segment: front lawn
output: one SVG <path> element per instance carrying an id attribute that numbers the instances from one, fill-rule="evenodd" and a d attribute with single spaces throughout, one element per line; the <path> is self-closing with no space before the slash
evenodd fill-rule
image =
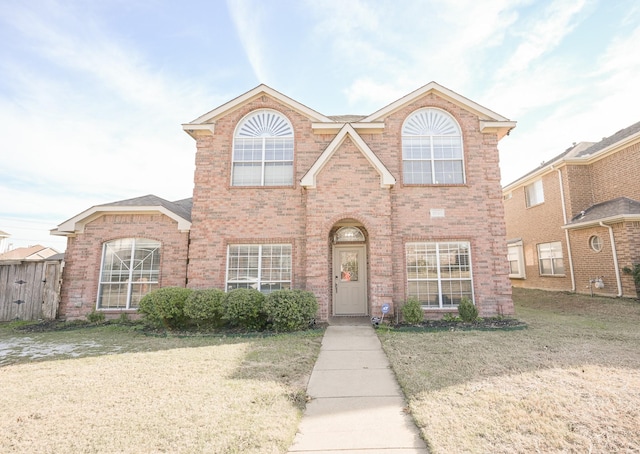
<path id="1" fill-rule="evenodd" d="M 58 453 L 67 452 L 276 453 L 286 452 L 295 435 L 306 395 L 305 388 L 319 350 L 322 332 L 318 330 L 283 335 L 242 337 L 200 336 L 179 337 L 146 336 L 134 328 L 111 325 L 70 330 L 36 333 L 16 331 L 5 324 L 0 331 L 0 452 Z"/>
<path id="2" fill-rule="evenodd" d="M 557 452 L 640 452 L 640 305 L 637 301 L 593 297 L 556 292 L 514 289 L 517 318 L 529 326 L 519 330 L 406 332 L 378 329 L 380 339 L 409 402 L 410 409 L 432 453 L 466 452 L 470 453 Z"/>

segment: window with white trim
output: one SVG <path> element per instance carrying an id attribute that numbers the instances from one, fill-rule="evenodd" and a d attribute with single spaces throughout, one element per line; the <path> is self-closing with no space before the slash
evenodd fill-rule
<path id="1" fill-rule="evenodd" d="M 508 247 L 508 258 L 510 270 L 509 271 L 509 278 L 525 278 L 525 269 L 524 262 L 523 245 L 521 241 L 517 243 L 509 244 Z"/>
<path id="2" fill-rule="evenodd" d="M 136 309 L 141 298 L 152 290 L 158 287 L 160 267 L 160 243 L 156 241 L 142 238 L 124 238 L 103 243 L 103 248 L 97 304 L 97 309 Z"/>
<path id="3" fill-rule="evenodd" d="M 470 245 L 468 242 L 413 242 L 406 245 L 407 298 L 417 298 L 425 308 L 455 308 L 464 296 L 473 302 L 473 283 L 472 279 Z"/>
<path id="4" fill-rule="evenodd" d="M 294 137 L 292 125 L 284 116 L 277 112 L 269 110 L 260 110 L 250 114 L 241 121 L 235 131 L 233 149 L 232 179 L 231 186 L 293 186 L 293 171 Z"/>
<path id="5" fill-rule="evenodd" d="M 287 289 L 291 288 L 291 279 L 292 249 L 291 244 L 245 244 L 243 245 L 229 245 L 228 250 L 226 287 L 227 291 L 239 288 L 254 288 L 266 294 L 276 290 Z"/>
<path id="6" fill-rule="evenodd" d="M 549 243 L 537 244 L 539 263 L 539 270 L 541 275 L 564 275 L 565 271 L 564 267 L 562 246 L 561 242 L 553 242 Z"/>
<path id="7" fill-rule="evenodd" d="M 432 108 L 419 110 L 408 117 L 403 126 L 402 134 L 403 178 L 404 184 L 461 184 L 465 183 L 462 137 L 460 127 L 452 116 L 441 110 Z"/>
<path id="8" fill-rule="evenodd" d="M 524 187 L 525 193 L 526 207 L 531 207 L 540 204 L 544 202 L 544 194 L 542 180 L 538 180 Z"/>

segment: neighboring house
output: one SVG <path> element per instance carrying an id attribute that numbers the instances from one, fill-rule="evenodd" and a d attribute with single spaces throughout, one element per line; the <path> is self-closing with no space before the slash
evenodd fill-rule
<path id="1" fill-rule="evenodd" d="M 31 261 L 44 260 L 59 253 L 53 248 L 37 245 L 33 246 L 17 248 L 7 252 L 0 254 L 0 261 Z"/>
<path id="2" fill-rule="evenodd" d="M 511 278 L 513 286 L 627 297 L 637 297 L 633 277 L 626 274 L 622 270 L 640 262 L 640 121 L 596 143 L 579 143 L 521 178 L 503 188 Z"/>
<path id="3" fill-rule="evenodd" d="M 80 317 L 97 308 L 111 315 L 136 308 L 140 297 L 153 288 L 173 285 L 194 288 L 254 288 L 264 292 L 290 288 L 308 289 L 318 297 L 321 321 L 336 316 L 380 316 L 383 305 L 389 304 L 391 316 L 408 298 L 419 298 L 428 317 L 436 318 L 454 310 L 463 296 L 473 300 L 482 316 L 514 314 L 506 256 L 506 242 L 497 145 L 499 141 L 516 123 L 433 82 L 367 116 L 326 116 L 262 84 L 182 127 L 196 141 L 194 198 L 172 203 L 152 195 L 94 207 L 59 225 L 52 233 L 68 237 L 62 294 L 61 317 Z"/>

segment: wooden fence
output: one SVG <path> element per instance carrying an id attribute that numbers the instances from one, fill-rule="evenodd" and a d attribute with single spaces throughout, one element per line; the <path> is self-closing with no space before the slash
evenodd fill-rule
<path id="1" fill-rule="evenodd" d="M 0 262 L 0 321 L 23 320 L 56 319 L 60 296 L 60 285 L 62 261 L 44 260 L 46 261 L 30 261 Z"/>

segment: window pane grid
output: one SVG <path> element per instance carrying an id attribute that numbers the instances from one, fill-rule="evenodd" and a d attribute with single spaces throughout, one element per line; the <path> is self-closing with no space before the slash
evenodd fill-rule
<path id="1" fill-rule="evenodd" d="M 228 255 L 227 278 L 227 290 L 238 288 L 252 288 L 267 293 L 280 289 L 290 288 L 291 280 L 291 245 L 230 245 Z"/>
<path id="2" fill-rule="evenodd" d="M 462 138 L 458 127 L 451 117 L 436 109 L 429 109 L 415 113 L 407 119 L 403 128 L 402 144 L 403 162 L 403 181 L 407 184 L 461 184 L 465 183 Z"/>
<path id="3" fill-rule="evenodd" d="M 126 309 L 137 308 L 139 300 L 153 288 L 157 287 L 159 279 L 160 257 L 160 243 L 151 240 L 139 239 L 122 239 L 104 243 L 103 250 L 102 267 L 99 286 L 97 308 L 102 309 Z"/>
<path id="4" fill-rule="evenodd" d="M 563 259 L 562 246 L 560 242 L 538 244 L 538 253 L 540 274 L 545 275 L 564 275 L 565 272 Z"/>
<path id="5" fill-rule="evenodd" d="M 456 306 L 464 296 L 473 302 L 472 278 L 471 273 L 469 244 L 464 242 L 446 242 L 441 243 L 408 243 L 406 247 L 408 298 L 417 298 L 423 306 L 434 308 L 443 308 Z"/>

